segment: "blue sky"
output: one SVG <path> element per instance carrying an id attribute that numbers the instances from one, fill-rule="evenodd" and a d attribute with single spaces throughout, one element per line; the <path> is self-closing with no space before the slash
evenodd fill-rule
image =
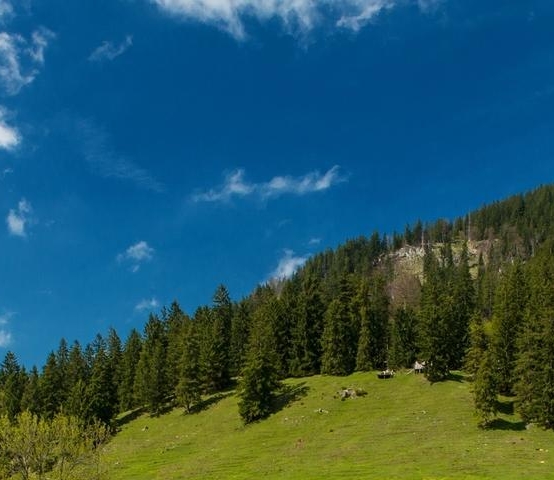
<path id="1" fill-rule="evenodd" d="M 124 338 L 132 327 L 141 329 L 149 313 L 177 299 L 188 313 L 209 302 L 218 283 L 225 283 L 236 300 L 273 275 L 288 275 L 310 255 L 358 235 L 402 230 L 407 222 L 455 217 L 488 202 L 552 181 L 554 161 L 554 4 L 550 0 L 519 2 L 476 0 L 177 0 L 0 0 L 0 213 L 4 220 L 0 236 L 0 354 L 11 348 L 25 365 L 41 364 L 62 338 L 87 342 L 113 325 Z"/>

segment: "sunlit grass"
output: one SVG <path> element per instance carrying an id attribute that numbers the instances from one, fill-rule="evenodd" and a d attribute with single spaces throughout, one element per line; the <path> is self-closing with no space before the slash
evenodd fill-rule
<path id="1" fill-rule="evenodd" d="M 305 394 L 264 421 L 246 427 L 242 425 L 237 412 L 237 398 L 233 395 L 228 395 L 197 414 L 185 415 L 179 409 L 157 418 L 143 416 L 124 426 L 108 447 L 110 478 L 123 480 L 140 479 L 310 479 L 333 478 L 396 479 L 551 479 L 554 465 L 554 434 L 535 427 L 527 428 L 511 410 L 506 399 L 500 417 L 491 430 L 479 430 L 473 412 L 469 383 L 461 376 L 445 383 L 430 385 L 422 375 L 400 374 L 389 380 L 378 380 L 374 374 L 356 374 L 344 378 L 320 376 L 289 380 L 288 385 L 303 387 Z M 369 395 L 342 401 L 336 396 L 340 388 L 350 386 L 364 388 Z"/>

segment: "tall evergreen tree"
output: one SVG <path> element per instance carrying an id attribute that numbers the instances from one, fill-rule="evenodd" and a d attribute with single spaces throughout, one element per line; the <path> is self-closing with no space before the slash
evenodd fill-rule
<path id="1" fill-rule="evenodd" d="M 180 361 L 182 354 L 183 347 L 182 343 L 187 319 L 185 314 L 181 309 L 177 301 L 173 301 L 170 308 L 167 312 L 165 320 L 167 336 L 167 371 L 168 387 L 169 391 L 173 391 L 179 381 L 180 369 Z"/>
<path id="2" fill-rule="evenodd" d="M 355 311 L 354 315 L 359 317 L 360 333 L 358 339 L 358 344 L 356 362 L 356 370 L 366 370 L 383 368 L 387 365 L 389 328 L 388 329 L 389 317 L 389 303 L 385 280 L 381 275 L 374 275 L 370 282 L 361 281 L 356 297 L 353 302 Z"/>
<path id="3" fill-rule="evenodd" d="M 352 293 L 350 281 L 348 277 L 344 276 L 341 280 L 340 285 L 339 296 L 331 302 L 327 309 L 325 316 L 325 325 L 322 338 L 323 353 L 322 360 L 322 373 L 334 375 L 346 375 L 352 372 L 355 366 L 355 358 L 356 346 L 354 340 L 354 335 L 352 330 L 353 324 L 353 318 L 351 305 L 352 299 Z"/>
<path id="4" fill-rule="evenodd" d="M 250 305 L 247 300 L 243 300 L 237 304 L 233 314 L 231 330 L 230 355 L 230 367 L 232 376 L 238 376 L 240 373 L 244 359 L 248 342 L 250 327 Z"/>
<path id="5" fill-rule="evenodd" d="M 449 374 L 450 346 L 448 341 L 449 337 L 449 316 L 454 306 L 448 291 L 448 276 L 444 270 L 450 267 L 448 256 L 446 263 L 443 256 L 443 263 L 442 268 L 433 252 L 428 248 L 424 260 L 424 271 L 425 281 L 422 288 L 420 311 L 421 341 L 422 353 L 427 363 L 426 376 L 432 382 L 444 380 Z"/>
<path id="6" fill-rule="evenodd" d="M 518 354 L 516 362 L 515 376 L 516 380 L 514 389 L 518 397 L 518 410 L 524 420 L 528 422 L 535 422 L 546 428 L 554 428 L 554 292 L 552 287 L 554 283 L 554 246 L 549 242 L 539 252 L 531 264 L 529 281 L 530 297 L 527 307 L 524 326 L 518 340 Z"/>
<path id="7" fill-rule="evenodd" d="M 159 415 L 169 395 L 167 381 L 166 358 L 166 342 L 164 326 L 158 317 L 151 314 L 145 327 L 143 344 L 136 372 L 135 384 L 134 389 L 140 403 L 146 406 L 152 415 Z"/>
<path id="8" fill-rule="evenodd" d="M 176 387 L 176 396 L 177 402 L 180 406 L 184 407 L 187 413 L 191 412 L 194 405 L 198 404 L 201 399 L 202 381 L 201 383 L 200 350 L 198 338 L 194 325 L 190 325 L 187 329 L 182 343 L 183 347 L 180 365 L 179 381 Z"/>
<path id="9" fill-rule="evenodd" d="M 270 414 L 276 391 L 280 386 L 277 370 L 275 366 L 277 362 L 277 355 L 274 349 L 274 343 L 269 323 L 259 316 L 255 322 L 252 329 L 246 358 L 239 385 L 239 413 L 244 423 L 250 423 L 265 418 Z"/>
<path id="10" fill-rule="evenodd" d="M 391 328 L 391 349 L 389 361 L 390 365 L 395 368 L 411 367 L 417 358 L 418 352 L 418 345 L 417 334 L 418 328 L 416 312 L 409 306 L 397 308 L 394 313 Z"/>
<path id="11" fill-rule="evenodd" d="M 494 370 L 493 356 L 490 351 L 485 351 L 478 369 L 473 386 L 474 403 L 479 419 L 480 426 L 487 427 L 497 412 L 497 391 L 496 376 Z"/>
<path id="12" fill-rule="evenodd" d="M 61 392 L 63 388 L 63 383 L 55 354 L 52 352 L 48 355 L 46 363 L 43 368 L 42 374 L 40 380 L 40 394 L 42 401 L 42 414 L 47 418 L 51 418 L 60 410 L 62 399 Z"/>
<path id="13" fill-rule="evenodd" d="M 26 376 L 25 372 L 20 366 L 14 353 L 8 350 L 0 367 L 0 405 L 1 409 L 8 417 L 12 422 L 21 410 L 21 403 L 26 381 Z"/>
<path id="14" fill-rule="evenodd" d="M 132 329 L 128 336 L 123 349 L 121 364 L 121 379 L 118 388 L 118 393 L 119 403 L 121 411 L 125 411 L 138 406 L 138 399 L 134 389 L 137 368 L 140 358 L 142 347 L 142 340 L 140 334 L 136 329 Z"/>
<path id="15" fill-rule="evenodd" d="M 514 265 L 508 267 L 507 271 L 500 281 L 497 291 L 492 322 L 492 346 L 496 368 L 498 372 L 498 385 L 500 393 L 511 394 L 515 379 L 514 370 L 517 352 L 518 337 L 524 323 L 524 315 L 528 298 L 528 292 L 522 265 L 517 261 Z"/>

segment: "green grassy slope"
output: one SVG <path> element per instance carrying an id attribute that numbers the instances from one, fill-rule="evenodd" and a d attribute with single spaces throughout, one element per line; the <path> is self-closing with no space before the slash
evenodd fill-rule
<path id="1" fill-rule="evenodd" d="M 344 378 L 319 376 L 288 381 L 290 385 L 304 388 L 304 395 L 264 421 L 247 427 L 242 425 L 238 416 L 236 396 L 228 395 L 198 414 L 186 415 L 177 410 L 157 418 L 142 417 L 124 426 L 107 448 L 110 476 L 113 480 L 150 479 L 320 479 L 324 478 L 403 479 L 552 479 L 554 474 L 554 434 L 535 427 L 527 429 L 517 416 L 510 413 L 510 404 L 506 402 L 495 428 L 486 431 L 478 430 L 473 412 L 469 383 L 461 378 L 432 386 L 422 376 L 399 374 L 392 380 L 378 380 L 375 375 L 358 373 Z M 369 395 L 343 401 L 335 397 L 339 388 L 348 386 L 365 388 Z"/>

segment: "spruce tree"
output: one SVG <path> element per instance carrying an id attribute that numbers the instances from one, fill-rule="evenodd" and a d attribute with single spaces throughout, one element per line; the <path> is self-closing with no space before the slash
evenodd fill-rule
<path id="1" fill-rule="evenodd" d="M 120 409 L 122 411 L 129 410 L 138 406 L 137 396 L 134 388 L 137 368 L 140 358 L 142 346 L 142 340 L 140 334 L 136 329 L 132 329 L 128 336 L 122 353 L 120 382 L 118 388 L 118 394 Z"/>
<path id="2" fill-rule="evenodd" d="M 322 373 L 333 375 L 348 375 L 354 370 L 355 364 L 355 357 L 356 347 L 352 330 L 353 322 L 353 318 L 351 306 L 352 296 L 350 281 L 347 277 L 342 277 L 340 284 L 339 296 L 331 302 L 327 309 L 325 316 L 325 325 L 322 338 L 323 353 L 322 360 Z"/>
<path id="3" fill-rule="evenodd" d="M 391 349 L 389 363 L 394 368 L 411 367 L 417 358 L 418 353 L 417 330 L 418 326 L 416 313 L 411 307 L 405 306 L 396 309 L 393 316 L 391 328 Z"/>
<path id="4" fill-rule="evenodd" d="M 146 406 L 149 412 L 153 415 L 159 415 L 169 395 L 167 380 L 166 361 L 166 342 L 164 326 L 158 317 L 151 314 L 145 327 L 144 340 L 138 364 L 137 365 L 134 389 L 139 403 Z"/>
<path id="5" fill-rule="evenodd" d="M 202 388 L 199 352 L 200 352 L 198 336 L 193 325 L 190 325 L 186 331 L 184 340 L 182 343 L 183 348 L 179 368 L 179 378 L 175 393 L 178 405 L 184 407 L 186 412 L 190 413 L 195 405 L 201 400 L 201 390 Z"/>
<path id="6" fill-rule="evenodd" d="M 488 426 L 497 413 L 497 386 L 496 377 L 494 369 L 493 357 L 490 351 L 486 351 L 484 354 L 478 369 L 473 385 L 474 404 L 479 420 L 479 424 L 482 428 Z"/>
<path id="7" fill-rule="evenodd" d="M 509 266 L 506 273 L 500 281 L 497 291 L 492 322 L 492 349 L 496 366 L 498 370 L 498 385 L 500 393 L 511 394 L 515 379 L 514 370 L 517 353 L 518 338 L 524 323 L 524 314 L 527 306 L 528 292 L 523 270 L 520 263 L 516 262 L 513 266 Z"/>
<path id="8" fill-rule="evenodd" d="M 263 317 L 258 317 L 252 328 L 245 364 L 243 368 L 238 390 L 239 400 L 239 414 L 245 424 L 260 420 L 268 416 L 271 412 L 276 390 L 280 388 L 277 369 L 275 367 L 277 360 L 277 355 L 274 349 L 274 344 L 269 323 L 265 322 Z"/>

